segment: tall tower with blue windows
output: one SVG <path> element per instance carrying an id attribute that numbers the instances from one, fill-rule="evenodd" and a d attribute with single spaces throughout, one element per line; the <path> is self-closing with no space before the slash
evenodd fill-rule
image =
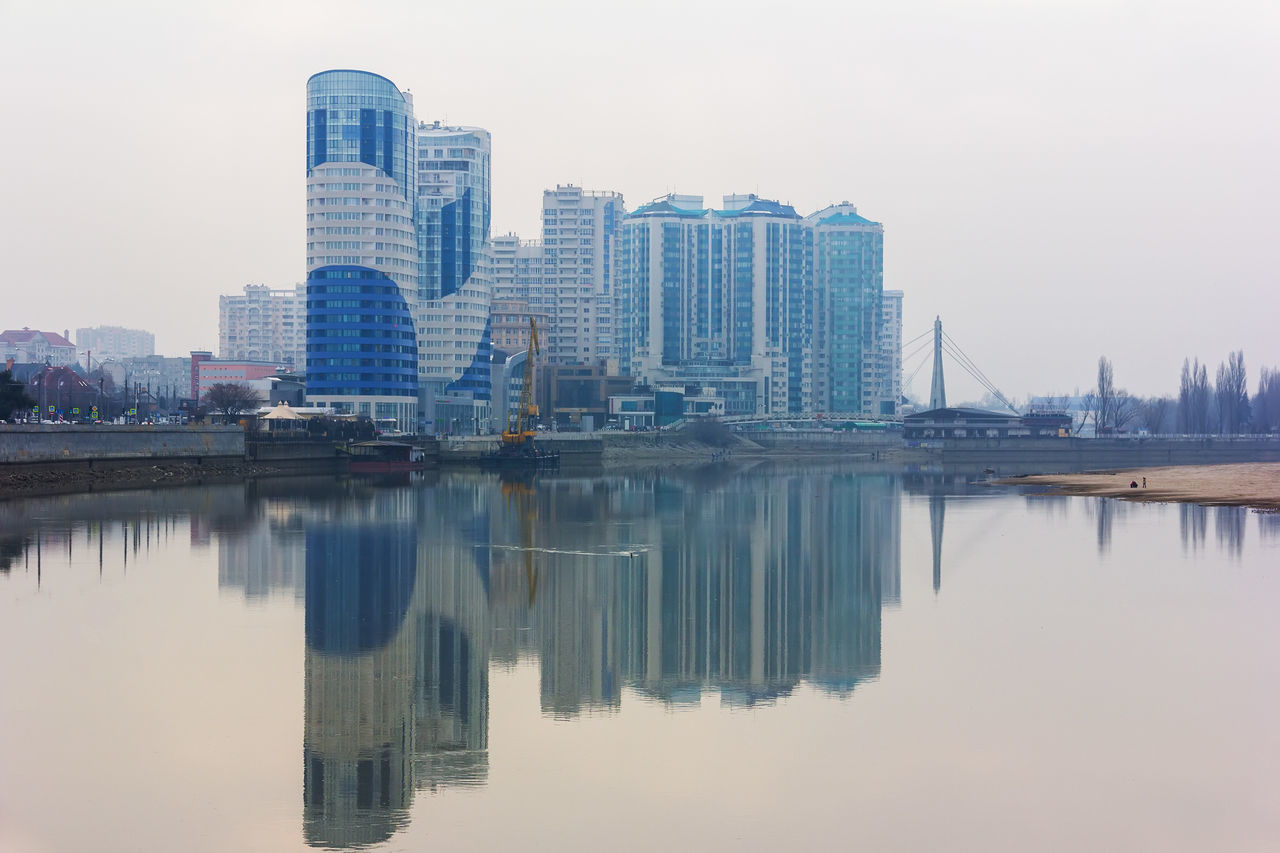
<path id="1" fill-rule="evenodd" d="M 815 354 L 815 408 L 822 413 L 893 417 L 897 411 L 894 378 L 900 375 L 900 358 L 886 366 L 895 353 L 884 353 L 881 340 L 892 332 L 884 328 L 883 294 L 883 226 L 858 214 L 854 206 L 845 201 L 814 213 L 806 219 L 814 231 L 814 303 L 813 346 Z"/>
<path id="2" fill-rule="evenodd" d="M 307 84 L 307 308 L 306 354 L 309 403 L 374 418 L 407 432 L 415 431 L 417 416 L 417 346 L 412 311 L 418 297 L 415 123 L 411 99 L 384 77 L 363 71 L 333 70 L 312 75 Z"/>
<path id="3" fill-rule="evenodd" d="M 416 130 L 419 302 L 417 307 L 421 417 L 426 431 L 444 433 L 479 432 L 491 425 L 491 329 L 489 319 L 492 289 L 487 255 L 490 226 L 490 134 L 483 128 L 445 125 L 438 121 L 419 124 Z"/>

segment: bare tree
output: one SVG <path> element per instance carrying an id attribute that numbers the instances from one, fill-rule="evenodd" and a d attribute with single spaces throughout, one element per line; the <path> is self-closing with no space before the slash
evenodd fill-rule
<path id="1" fill-rule="evenodd" d="M 1138 419 L 1141 413 L 1141 401 L 1123 390 L 1116 392 L 1111 408 L 1110 416 L 1112 429 L 1116 432 L 1123 432 L 1130 424 Z"/>
<path id="2" fill-rule="evenodd" d="M 1252 408 L 1252 424 L 1255 431 L 1265 433 L 1280 430 L 1280 369 L 1262 367 L 1257 394 L 1253 397 Z"/>
<path id="3" fill-rule="evenodd" d="M 1215 395 L 1218 410 L 1220 431 L 1224 434 L 1233 434 L 1241 432 L 1249 418 L 1249 411 L 1246 374 L 1242 350 L 1229 354 L 1228 362 L 1220 365 L 1217 372 Z"/>
<path id="4" fill-rule="evenodd" d="M 1095 391 L 1095 427 L 1100 434 L 1110 428 L 1115 428 L 1114 418 L 1117 399 L 1112 363 L 1103 355 L 1098 362 L 1097 385 Z"/>
<path id="5" fill-rule="evenodd" d="M 1210 407 L 1210 392 L 1206 366 L 1199 363 L 1197 358 L 1194 361 L 1185 358 L 1181 376 L 1178 404 L 1178 419 L 1181 430 L 1186 433 L 1203 434 L 1209 432 Z"/>
<path id="6" fill-rule="evenodd" d="M 216 383 L 210 387 L 203 398 L 203 403 L 214 412 L 230 418 L 257 407 L 260 402 L 259 394 L 249 386 L 238 383 Z"/>
<path id="7" fill-rule="evenodd" d="M 1097 413 L 1098 415 L 1097 396 L 1095 391 L 1090 391 L 1081 396 L 1081 408 L 1082 416 L 1076 427 L 1075 431 L 1077 435 L 1082 431 L 1087 424 L 1091 415 L 1095 418 L 1095 434 L 1098 433 Z"/>
<path id="8" fill-rule="evenodd" d="M 1165 424 L 1170 412 L 1175 406 L 1174 401 L 1166 397 L 1154 397 L 1143 401 L 1140 408 L 1139 421 L 1140 425 L 1150 433 L 1155 434 L 1163 432 L 1165 428 Z"/>

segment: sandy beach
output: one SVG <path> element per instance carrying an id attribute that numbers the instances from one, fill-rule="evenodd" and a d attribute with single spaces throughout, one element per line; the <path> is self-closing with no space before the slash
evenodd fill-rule
<path id="1" fill-rule="evenodd" d="M 1129 500 L 1163 502 L 1185 502 L 1213 505 L 1247 506 L 1270 511 L 1280 511 L 1280 463 L 1243 463 L 1235 464 L 1142 468 L 1090 473 L 1029 475 L 993 481 L 1001 485 L 1044 486 L 1057 493 L 1114 497 Z M 1130 482 L 1138 482 L 1138 488 L 1130 488 Z"/>

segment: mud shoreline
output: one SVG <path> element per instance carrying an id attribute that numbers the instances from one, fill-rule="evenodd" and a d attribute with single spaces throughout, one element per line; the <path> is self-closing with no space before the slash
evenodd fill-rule
<path id="1" fill-rule="evenodd" d="M 991 481 L 997 485 L 1044 487 L 1044 493 L 1111 497 L 1133 501 L 1194 503 L 1212 506 L 1244 506 L 1271 512 L 1280 512 L 1280 463 L 1251 463 L 1151 467 L 1071 474 L 1043 474 L 1018 476 Z M 1129 485 L 1136 482 L 1136 489 Z"/>

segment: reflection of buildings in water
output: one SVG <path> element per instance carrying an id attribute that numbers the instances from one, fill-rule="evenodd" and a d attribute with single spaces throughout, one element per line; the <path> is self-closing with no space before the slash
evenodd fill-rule
<path id="1" fill-rule="evenodd" d="M 487 778 L 488 680 L 490 629 L 487 562 L 476 558 L 488 550 L 470 540 L 485 524 L 457 524 L 476 517 L 465 499 L 476 495 L 474 489 L 451 494 L 403 489 L 383 491 L 310 513 L 305 527 L 306 687 L 304 738 L 304 826 L 309 845 L 357 846 L 387 839 L 406 819 L 415 789 L 481 783 Z"/>
<path id="2" fill-rule="evenodd" d="M 300 600 L 304 597 L 306 566 L 305 538 L 300 517 L 278 514 L 289 510 L 293 505 L 277 503 L 268 505 L 266 513 L 243 531 L 218 535 L 218 584 L 220 589 L 241 590 L 247 599 L 263 599 L 277 592 L 287 593 Z"/>
<path id="3" fill-rule="evenodd" d="M 1197 504 L 1181 503 L 1179 507 L 1179 526 L 1182 545 L 1184 552 L 1188 550 L 1197 550 L 1203 546 L 1207 538 L 1207 522 L 1208 512 L 1205 506 Z"/>
<path id="4" fill-rule="evenodd" d="M 617 565 L 601 568 L 600 559 L 579 555 L 568 555 L 556 561 L 555 570 L 539 580 L 534 608 L 537 615 L 541 706 L 544 713 L 560 718 L 575 716 L 585 709 L 618 709 L 621 696 L 621 680 L 618 670 L 618 643 L 616 595 Z"/>
<path id="5" fill-rule="evenodd" d="M 826 555 L 817 547 L 809 560 L 816 579 L 811 622 L 812 656 L 808 677 L 828 691 L 847 696 L 859 682 L 878 677 L 881 659 L 881 604 L 900 602 L 900 491 L 896 477 L 837 477 L 832 479 L 828 518 L 822 519 L 813 531 L 815 541 L 831 549 Z M 829 530 L 830 538 L 821 535 Z"/>
<path id="6" fill-rule="evenodd" d="M 860 681 L 878 674 L 880 661 L 880 614 L 886 577 L 898 589 L 899 561 L 897 482 L 887 477 L 839 476 L 815 480 L 811 477 L 750 478 L 700 493 L 672 479 L 658 479 L 648 493 L 628 496 L 649 512 L 629 514 L 626 498 L 618 505 L 621 534 L 606 544 L 593 543 L 611 556 L 557 561 L 548 612 L 555 622 L 539 619 L 542 646 L 556 661 L 543 660 L 543 710 L 563 714 L 575 713 L 578 705 L 617 707 L 622 678 L 642 692 L 673 705 L 698 702 L 703 688 L 716 688 L 725 704 L 750 705 L 784 696 L 806 679 L 834 692 L 847 693 Z"/>
<path id="7" fill-rule="evenodd" d="M 1218 543 L 1231 555 L 1239 557 L 1243 552 L 1243 548 L 1247 515 L 1248 511 L 1245 507 L 1235 506 L 1218 506 L 1214 508 L 1215 532 Z"/>
<path id="8" fill-rule="evenodd" d="M 483 784 L 488 773 L 489 669 L 491 632 L 488 565 L 484 557 L 488 548 L 445 536 L 424 536 L 418 547 L 418 585 L 413 608 L 417 636 L 413 686 L 415 707 L 414 770 L 416 785 L 434 790 L 441 786 Z"/>
<path id="9" fill-rule="evenodd" d="M 386 839 L 406 820 L 412 794 L 410 761 L 413 736 L 412 685 L 415 621 L 406 617 L 414 591 L 416 568 L 416 540 L 413 525 L 335 518 L 307 526 L 306 539 L 306 630 L 304 760 L 304 821 L 307 843 L 334 846 L 369 844 Z"/>

